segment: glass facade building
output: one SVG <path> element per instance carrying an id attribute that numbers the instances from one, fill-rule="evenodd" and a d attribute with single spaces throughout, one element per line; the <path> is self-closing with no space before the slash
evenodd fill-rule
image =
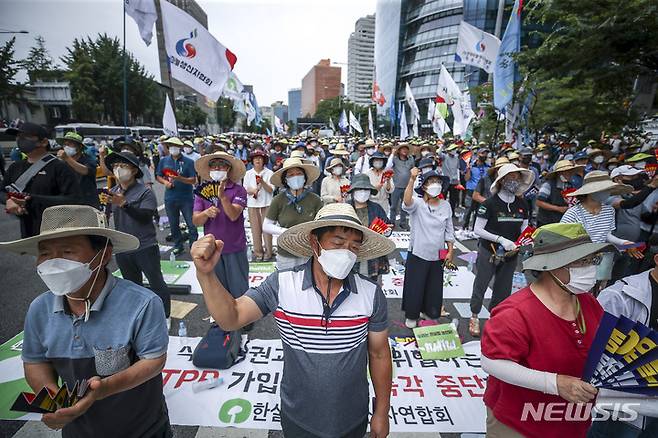
<path id="1" fill-rule="evenodd" d="M 487 73 L 478 68 L 455 62 L 454 58 L 457 46 L 459 24 L 463 20 L 490 33 L 494 33 L 499 0 L 380 0 L 377 4 L 377 19 L 375 49 L 376 76 L 380 86 L 386 93 L 387 101 L 393 92 L 391 78 L 395 75 L 395 102 L 404 100 L 405 86 L 408 81 L 421 112 L 421 123 L 425 123 L 428 100 L 435 97 L 441 65 L 445 66 L 459 86 L 464 89 L 478 85 L 487 81 L 488 77 Z M 391 59 L 393 50 L 397 51 L 396 62 L 393 67 Z M 507 10 L 514 0 L 506 0 Z M 504 30 L 508 13 L 502 22 Z"/>

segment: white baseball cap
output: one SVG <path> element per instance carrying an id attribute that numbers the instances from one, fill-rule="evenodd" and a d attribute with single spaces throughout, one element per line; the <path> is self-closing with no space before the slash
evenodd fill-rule
<path id="1" fill-rule="evenodd" d="M 634 176 L 643 172 L 642 170 L 637 169 L 632 166 L 628 165 L 622 165 L 612 170 L 611 174 L 610 175 L 611 178 L 615 178 L 621 176 Z"/>

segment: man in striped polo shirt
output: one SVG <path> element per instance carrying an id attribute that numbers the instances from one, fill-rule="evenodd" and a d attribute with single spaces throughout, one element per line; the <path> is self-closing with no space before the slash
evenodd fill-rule
<path id="1" fill-rule="evenodd" d="M 361 224 L 352 206 L 342 203 L 328 204 L 318 212 L 314 221 L 291 227 L 279 237 L 278 244 L 287 251 L 300 257 L 310 257 L 307 262 L 294 268 L 273 273 L 260 286 L 250 289 L 240 298 L 234 299 L 216 277 L 213 268 L 220 258 L 223 242 L 208 234 L 194 244 L 191 252 L 208 309 L 215 320 L 224 330 L 236 330 L 272 312 L 278 326 L 284 349 L 284 371 L 281 390 L 281 424 L 286 437 L 363 437 L 367 428 L 369 396 L 367 366 L 370 372 L 376 398 L 370 423 L 371 437 L 383 438 L 388 435 L 390 398 L 392 370 L 387 328 L 387 304 L 381 288 L 367 278 L 351 272 L 356 260 L 364 261 L 389 254 L 395 247 L 391 241 Z"/>

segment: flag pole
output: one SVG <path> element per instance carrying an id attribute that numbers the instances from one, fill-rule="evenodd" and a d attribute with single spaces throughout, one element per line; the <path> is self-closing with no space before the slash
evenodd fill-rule
<path id="1" fill-rule="evenodd" d="M 126 17 L 125 0 L 123 3 L 123 113 L 124 131 L 124 135 L 128 135 L 128 130 L 127 126 L 128 122 L 127 107 L 127 67 L 126 44 Z"/>

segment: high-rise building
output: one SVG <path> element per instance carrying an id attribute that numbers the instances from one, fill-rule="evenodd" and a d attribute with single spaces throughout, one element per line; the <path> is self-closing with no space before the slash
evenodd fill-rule
<path id="1" fill-rule="evenodd" d="M 357 20 L 355 26 L 355 31 L 349 36 L 348 46 L 347 97 L 354 102 L 363 105 L 367 105 L 371 103 L 374 62 L 375 22 L 375 15 L 368 15 Z"/>
<path id="2" fill-rule="evenodd" d="M 156 32 L 161 79 L 161 83 L 166 86 L 171 88 L 170 98 L 179 104 L 190 104 L 195 105 L 202 109 L 207 115 L 207 128 L 210 133 L 218 132 L 219 128 L 216 118 L 215 102 L 211 102 L 204 96 L 199 94 L 195 90 L 179 81 L 170 77 L 168 58 L 165 47 L 160 5 L 160 0 L 156 0 L 156 7 L 158 15 L 158 19 L 156 22 Z M 191 16 L 207 29 L 208 27 L 208 21 L 207 14 L 195 0 L 166 0 L 170 3 L 183 10 Z"/>
<path id="3" fill-rule="evenodd" d="M 278 102 L 275 102 L 271 105 L 274 115 L 278 117 L 281 121 L 282 123 L 286 123 L 288 121 L 289 111 L 289 107 L 281 101 L 276 101 Z"/>
<path id="4" fill-rule="evenodd" d="M 288 91 L 288 118 L 296 124 L 297 118 L 301 117 L 301 88 L 296 88 Z"/>
<path id="5" fill-rule="evenodd" d="M 341 68 L 332 66 L 330 59 L 322 59 L 318 64 L 312 67 L 302 80 L 302 86 L 301 113 L 303 118 L 308 115 L 313 116 L 317 108 L 318 103 L 322 100 L 335 98 L 340 95 L 341 89 Z"/>

